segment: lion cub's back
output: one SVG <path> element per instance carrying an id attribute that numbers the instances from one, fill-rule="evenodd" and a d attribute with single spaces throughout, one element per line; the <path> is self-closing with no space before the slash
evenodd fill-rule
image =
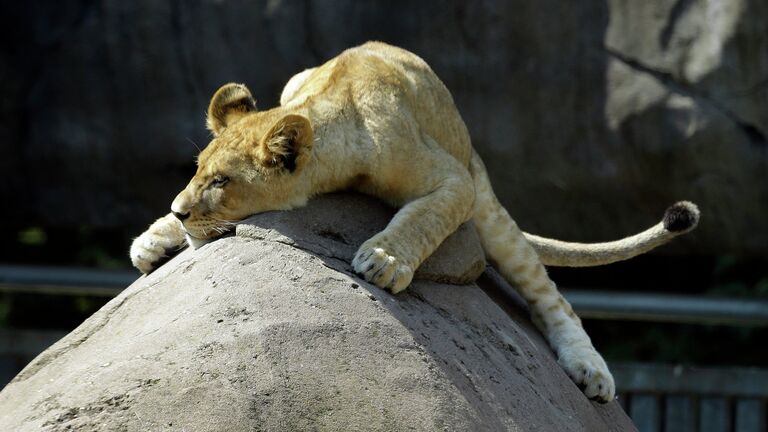
<path id="1" fill-rule="evenodd" d="M 471 158 L 471 145 L 468 132 L 449 91 L 427 63 L 417 55 L 403 49 L 380 42 L 368 42 L 359 47 L 351 49 L 344 53 L 358 59 L 364 63 L 379 62 L 371 59 L 377 59 L 389 66 L 384 73 L 388 76 L 398 76 L 399 93 L 424 133 L 466 166 Z M 382 74 L 381 67 L 370 70 L 375 74 Z"/>
<path id="2" fill-rule="evenodd" d="M 417 122 L 422 132 L 466 166 L 471 158 L 471 147 L 469 135 L 448 90 L 424 60 L 409 51 L 379 42 L 369 42 L 358 47 L 349 49 L 320 66 L 300 73 L 290 80 L 281 98 L 281 103 L 296 106 L 308 103 L 316 107 L 353 105 L 360 112 L 360 116 L 385 115 L 388 109 L 395 117 L 407 114 Z"/>

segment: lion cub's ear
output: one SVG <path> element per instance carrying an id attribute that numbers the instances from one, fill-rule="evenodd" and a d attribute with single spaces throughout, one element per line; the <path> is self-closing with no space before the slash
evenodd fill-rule
<path id="1" fill-rule="evenodd" d="M 284 168 L 293 173 L 297 168 L 301 168 L 312 147 L 313 139 L 313 133 L 309 119 L 299 115 L 286 115 L 274 124 L 269 132 L 264 136 L 260 148 L 264 165 L 271 168 Z"/>
<path id="2" fill-rule="evenodd" d="M 242 84 L 229 83 L 218 89 L 213 96 L 210 102 L 207 114 L 207 127 L 216 137 L 230 124 L 248 112 L 257 111 L 256 102 L 253 98 L 248 88 Z"/>

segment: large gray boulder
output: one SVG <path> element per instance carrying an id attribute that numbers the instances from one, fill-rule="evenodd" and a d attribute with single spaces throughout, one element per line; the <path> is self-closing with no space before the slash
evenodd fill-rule
<path id="1" fill-rule="evenodd" d="M 764 0 L 693 1 L 689 0 L 482 1 L 455 0 L 363 2 L 356 1 L 310 2 L 302 0 L 225 1 L 207 0 L 192 2 L 137 0 L 95 2 L 91 1 L 3 2 L 0 79 L 0 169 L 8 174 L 0 184 L 0 201 L 15 203 L 4 209 L 4 219 L 22 224 L 123 226 L 144 225 L 167 210 L 169 202 L 194 173 L 193 157 L 208 140 L 203 115 L 209 97 L 223 82 L 247 82 L 263 108 L 276 104 L 280 89 L 291 75 L 368 39 L 379 39 L 405 47 L 425 57 L 451 90 L 503 201 L 524 229 L 550 236 L 583 241 L 609 239 L 642 229 L 671 203 L 685 198 L 698 203 L 705 217 L 698 231 L 665 249 L 710 254 L 746 252 L 768 254 L 768 151 L 768 3 Z"/>
<path id="2" fill-rule="evenodd" d="M 616 401 L 605 405 L 590 402 L 567 377 L 507 285 L 490 270 L 468 286 L 417 280 L 403 295 L 393 296 L 358 279 L 348 264 L 356 244 L 386 223 L 391 211 L 372 199 L 356 196 L 329 196 L 314 201 L 304 210 L 261 214 L 238 226 L 236 235 L 215 241 L 197 250 L 187 250 L 147 277 L 142 277 L 83 324 L 34 360 L 0 394 L 0 431 L 253 431 L 257 430 L 380 431 L 624 431 L 635 429 Z M 482 255 L 471 227 L 466 227 L 433 256 L 427 276 L 466 281 L 477 277 Z"/>

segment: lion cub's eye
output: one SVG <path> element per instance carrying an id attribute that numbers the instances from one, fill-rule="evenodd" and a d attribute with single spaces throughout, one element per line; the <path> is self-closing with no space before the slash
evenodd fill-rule
<path id="1" fill-rule="evenodd" d="M 225 176 L 218 175 L 213 178 L 213 179 L 210 186 L 219 188 L 224 186 L 229 180 L 229 178 Z"/>

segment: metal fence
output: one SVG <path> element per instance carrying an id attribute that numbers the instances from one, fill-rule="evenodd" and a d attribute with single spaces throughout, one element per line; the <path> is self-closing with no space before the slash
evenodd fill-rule
<path id="1" fill-rule="evenodd" d="M 640 432 L 763 432 L 767 431 L 766 408 L 768 404 L 768 370 L 747 368 L 698 368 L 649 364 L 617 364 L 610 367 L 619 386 L 619 401 L 635 423 Z"/>
<path id="2" fill-rule="evenodd" d="M 611 367 L 618 386 L 619 401 L 641 432 L 768 432 L 766 413 L 768 403 L 768 369 L 744 368 L 697 368 L 656 364 L 612 363 Z M 562 290 L 582 318 L 617 320 L 639 320 L 663 322 L 762 326 L 768 326 L 768 302 L 756 300 L 712 299 L 698 297 L 637 293 L 602 293 L 595 291 Z M 113 297 L 137 278 L 138 273 L 54 268 L 7 266 L 0 265 L 0 292 L 17 292 L 45 294 Z M 0 330 L 0 389 L 31 359 L 66 333 L 61 331 Z"/>

